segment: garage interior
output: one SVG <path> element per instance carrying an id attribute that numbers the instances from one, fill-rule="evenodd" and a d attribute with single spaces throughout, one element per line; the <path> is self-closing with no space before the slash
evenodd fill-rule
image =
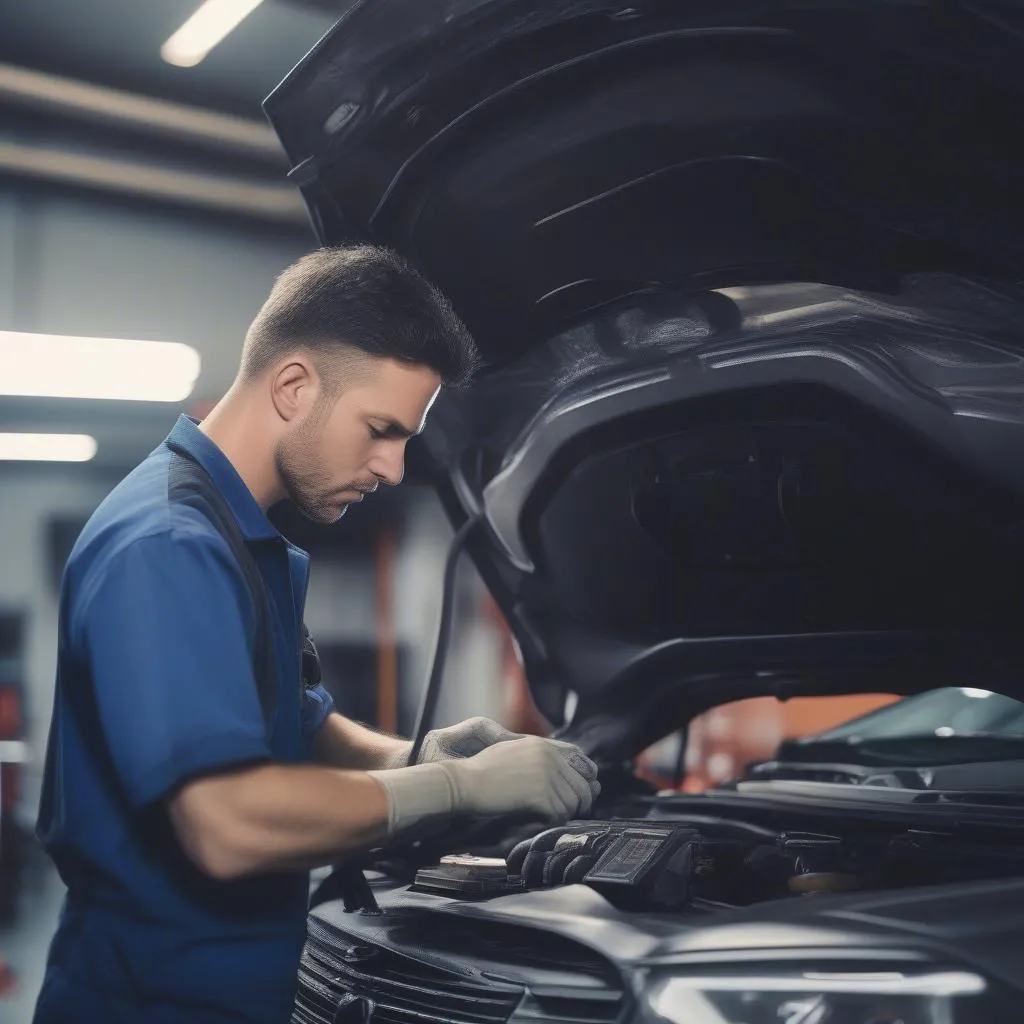
<path id="1" fill-rule="evenodd" d="M 6 899 L 0 929 L 0 1024 L 29 1021 L 62 894 L 60 883 L 32 840 L 52 698 L 58 594 L 63 564 L 81 526 L 109 490 L 165 437 L 179 413 L 202 416 L 229 387 L 246 327 L 280 271 L 317 244 L 298 192 L 285 178 L 286 164 L 260 106 L 264 98 L 349 6 L 348 0 L 250 0 L 240 21 L 203 55 L 168 46 L 201 5 L 194 0 L 0 0 L 0 751 Z M 277 521 L 284 533 L 314 556 L 306 620 L 323 657 L 325 680 L 343 712 L 384 729 L 409 735 L 433 649 L 443 568 L 452 530 L 432 493 L 409 485 L 355 509 L 335 528 L 315 528 L 282 511 Z M 530 703 L 508 630 L 474 570 L 462 565 L 456 632 L 435 725 L 481 713 L 525 732 L 546 728 Z M 774 700 L 717 710 L 690 728 L 685 785 L 693 790 L 731 775 L 744 759 L 768 754 L 781 739 L 826 727 L 876 706 L 885 699 L 866 696 L 777 709 Z M 64 395 L 59 354 L 97 339 L 184 344 L 199 356 L 198 375 L 175 389 L 155 370 L 132 378 L 126 394 L 102 391 L 108 375 L 88 397 Z M 671 737 L 647 757 L 653 777 L 671 776 L 679 744 Z M 54 447 L 53 435 L 69 440 L 70 447 Z"/>

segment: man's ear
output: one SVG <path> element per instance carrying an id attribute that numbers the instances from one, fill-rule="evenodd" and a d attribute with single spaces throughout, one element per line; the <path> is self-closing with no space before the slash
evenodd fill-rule
<path id="1" fill-rule="evenodd" d="M 318 391 L 318 378 L 312 363 L 303 355 L 294 355 L 276 369 L 270 377 L 271 398 L 276 412 L 284 421 L 289 422 L 301 417 L 311 409 L 315 403 Z"/>

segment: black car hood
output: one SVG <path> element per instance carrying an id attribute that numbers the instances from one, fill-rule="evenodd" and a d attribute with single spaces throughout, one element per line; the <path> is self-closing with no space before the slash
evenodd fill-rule
<path id="1" fill-rule="evenodd" d="M 444 289 L 477 337 L 488 365 L 471 393 L 442 395 L 417 455 L 455 522 L 481 518 L 468 548 L 515 631 L 539 709 L 595 749 L 627 755 L 708 705 L 747 695 L 919 689 L 956 682 L 1012 692 L 1021 685 L 1021 505 L 1024 489 L 1024 207 L 1024 154 L 1024 19 L 1012 4 L 895 2 L 643 2 L 628 6 L 585 0 L 377 0 L 356 4 L 265 103 L 322 243 L 375 240 L 404 252 Z"/>
<path id="2" fill-rule="evenodd" d="M 1014 984 L 1020 947 L 1020 930 L 997 922 L 1014 918 L 995 909 L 1018 907 L 1024 897 L 1024 883 L 1002 879 L 969 885 L 920 888 L 890 892 L 816 896 L 812 899 L 781 900 L 686 922 L 685 916 L 620 911 L 584 884 L 529 892 L 476 903 L 456 901 L 403 889 L 377 891 L 384 914 L 375 916 L 345 913 L 338 903 L 329 903 L 312 912 L 317 924 L 324 924 L 371 947 L 398 949 L 422 962 L 437 964 L 436 948 L 453 951 L 445 966 L 457 963 L 466 977 L 471 971 L 465 960 L 488 950 L 504 937 L 502 971 L 514 971 L 525 958 L 518 950 L 551 951 L 550 970 L 571 971 L 590 949 L 604 959 L 591 964 L 590 978 L 602 978 L 601 967 L 610 962 L 620 969 L 668 964 L 697 971 L 730 965 L 825 961 L 855 963 L 860 955 L 876 963 L 907 966 L 913 962 L 974 965 L 993 981 Z M 586 989 L 575 991 L 583 1006 L 585 994 L 601 988 L 595 979 Z M 559 936 L 568 944 L 551 950 L 552 937 Z"/>

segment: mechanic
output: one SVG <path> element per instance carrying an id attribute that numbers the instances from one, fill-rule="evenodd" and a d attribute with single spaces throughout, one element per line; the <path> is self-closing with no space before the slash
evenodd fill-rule
<path id="1" fill-rule="evenodd" d="M 246 335 L 239 373 L 230 391 L 203 422 L 182 416 L 164 442 L 110 494 L 86 525 L 66 566 L 60 602 L 57 682 L 38 832 L 68 889 L 35 1013 L 37 1024 L 225 1024 L 229 1021 L 280 1024 L 290 1019 L 305 930 L 311 868 L 460 820 L 515 815 L 554 824 L 587 812 L 598 790 L 595 765 L 569 744 L 511 733 L 481 718 L 428 734 L 419 764 L 407 766 L 410 742 L 379 734 L 338 714 L 324 688 L 303 683 L 300 671 L 308 556 L 285 540 L 266 517 L 266 509 L 286 498 L 317 523 L 331 523 L 380 484 L 400 483 L 407 440 L 418 433 L 441 386 L 467 384 L 478 360 L 474 343 L 442 295 L 396 255 L 373 246 L 313 252 L 281 275 Z M 261 670 L 258 636 L 270 636 Z"/>

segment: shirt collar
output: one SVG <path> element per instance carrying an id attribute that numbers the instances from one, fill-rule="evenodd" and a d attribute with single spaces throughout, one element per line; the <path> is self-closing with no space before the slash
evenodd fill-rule
<path id="1" fill-rule="evenodd" d="M 192 457 L 209 473 L 237 520 L 244 536 L 248 540 L 282 539 L 280 532 L 274 527 L 229 459 L 213 441 L 199 429 L 199 421 L 191 416 L 181 415 L 165 442 L 169 447 Z"/>

